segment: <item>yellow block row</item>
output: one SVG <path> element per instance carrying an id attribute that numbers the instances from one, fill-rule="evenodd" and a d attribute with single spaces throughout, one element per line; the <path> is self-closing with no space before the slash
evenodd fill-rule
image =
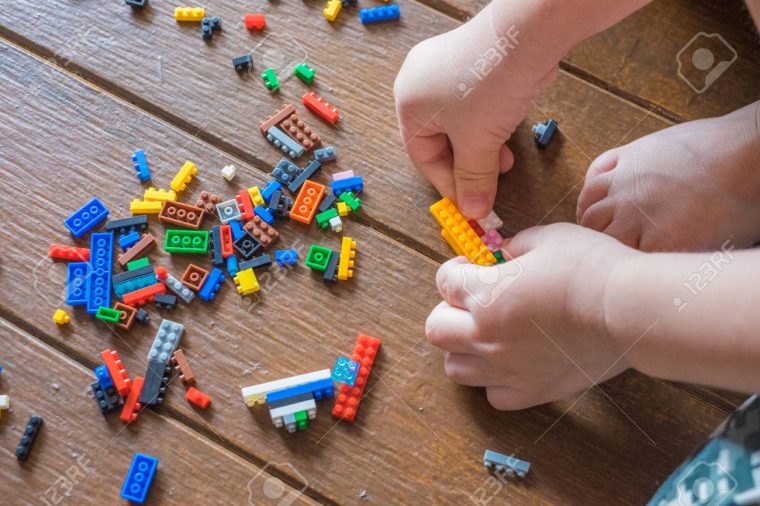
<path id="1" fill-rule="evenodd" d="M 172 190 L 166 191 L 168 190 L 161 189 L 157 190 L 155 187 L 150 187 L 144 191 L 144 195 L 143 199 L 146 201 L 157 201 L 161 202 L 166 201 L 176 201 L 177 197 L 176 192 Z"/>
<path id="2" fill-rule="evenodd" d="M 182 22 L 200 22 L 205 16 L 205 8 L 201 7 L 176 7 L 174 13 L 175 21 Z"/>
<path id="3" fill-rule="evenodd" d="M 340 258 L 338 268 L 338 279 L 344 281 L 353 276 L 353 270 L 355 263 L 355 256 L 357 243 L 348 237 L 343 237 L 340 253 Z"/>
<path id="4" fill-rule="evenodd" d="M 138 199 L 134 199 L 130 205 L 130 211 L 132 215 L 153 214 L 158 214 L 161 210 L 163 202 L 159 201 L 145 201 Z"/>
<path id="5" fill-rule="evenodd" d="M 193 162 L 187 160 L 172 180 L 170 184 L 171 189 L 177 192 L 184 190 L 191 181 L 193 176 L 199 171 Z"/>
<path id="6" fill-rule="evenodd" d="M 445 198 L 430 206 L 430 213 L 435 217 L 442 229 L 441 235 L 458 255 L 467 257 L 473 263 L 479 265 L 491 265 L 497 262 L 496 258 L 474 231 L 467 221 L 454 204 L 449 198 Z"/>

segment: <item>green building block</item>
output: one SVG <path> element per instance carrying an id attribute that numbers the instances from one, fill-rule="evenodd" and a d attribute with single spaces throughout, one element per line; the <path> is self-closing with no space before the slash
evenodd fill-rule
<path id="1" fill-rule="evenodd" d="M 338 216 L 338 212 L 334 207 L 316 215 L 316 221 L 319 227 L 323 229 L 329 227 L 329 220 L 333 218 Z"/>
<path id="2" fill-rule="evenodd" d="M 315 270 L 324 272 L 326 269 L 333 251 L 327 248 L 314 244 L 310 248 L 307 257 L 305 261 L 305 265 Z"/>
<path id="3" fill-rule="evenodd" d="M 497 260 L 497 264 L 505 263 L 506 262 L 501 251 L 495 251 L 497 252 L 493 252 L 493 254 L 496 258 Z"/>
<path id="4" fill-rule="evenodd" d="M 207 253 L 208 249 L 209 231 L 170 229 L 166 231 L 164 247 L 167 252 L 174 253 L 182 253 L 203 254 Z"/>
<path id="5" fill-rule="evenodd" d="M 361 199 L 357 198 L 352 192 L 344 192 L 337 198 L 341 201 L 345 203 L 350 207 L 352 211 L 356 211 L 360 208 L 361 204 Z"/>
<path id="6" fill-rule="evenodd" d="M 121 315 L 121 311 L 102 306 L 97 309 L 96 318 L 107 322 L 116 323 L 120 322 Z"/>
<path id="7" fill-rule="evenodd" d="M 311 68 L 305 63 L 299 63 L 294 67 L 293 74 L 305 83 L 310 85 L 313 81 L 315 76 L 315 69 Z"/>
<path id="8" fill-rule="evenodd" d="M 131 271 L 143 267 L 149 266 L 150 264 L 149 258 L 145 257 L 129 262 L 128 262 L 126 266 L 128 271 Z"/>
<path id="9" fill-rule="evenodd" d="M 294 414 L 295 421 L 299 430 L 306 430 L 307 426 L 307 422 L 308 418 L 307 411 L 301 411 Z"/>
<path id="10" fill-rule="evenodd" d="M 265 87 L 270 91 L 275 91 L 280 88 L 280 84 L 278 79 L 273 69 L 267 68 L 261 76 L 263 80 Z"/>

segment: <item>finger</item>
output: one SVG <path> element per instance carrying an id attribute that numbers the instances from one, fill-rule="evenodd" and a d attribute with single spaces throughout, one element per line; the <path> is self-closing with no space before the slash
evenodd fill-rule
<path id="1" fill-rule="evenodd" d="M 588 178 L 579 196 L 576 211 L 576 219 L 579 224 L 584 214 L 589 208 L 598 203 L 608 196 L 611 179 L 606 175 L 601 175 L 589 180 Z"/>
<path id="2" fill-rule="evenodd" d="M 422 136 L 414 134 L 405 140 L 405 145 L 412 162 L 434 186 L 439 193 L 445 197 L 456 198 L 453 170 L 453 156 L 446 135 L 441 133 Z"/>
<path id="3" fill-rule="evenodd" d="M 444 301 L 452 306 L 464 309 L 468 308 L 468 300 L 470 295 L 467 291 L 464 284 L 465 280 L 462 269 L 470 263 L 465 257 L 457 257 L 444 263 L 438 270 L 436 276 L 436 281 L 439 292 Z"/>
<path id="4" fill-rule="evenodd" d="M 502 174 L 507 172 L 513 168 L 514 162 L 514 155 L 507 145 L 505 144 L 500 147 L 499 156 L 499 172 Z"/>
<path id="5" fill-rule="evenodd" d="M 489 366 L 486 360 L 478 356 L 458 353 L 446 353 L 444 365 L 446 375 L 453 381 L 461 385 L 477 387 L 478 386 L 484 386 L 489 383 L 486 371 L 488 370 Z"/>
<path id="6" fill-rule="evenodd" d="M 425 328 L 426 338 L 431 344 L 448 352 L 456 353 L 473 354 L 478 351 L 477 343 L 477 327 L 471 314 L 467 311 L 450 306 L 445 302 L 441 302 L 430 314 L 427 319 Z"/>
<path id="7" fill-rule="evenodd" d="M 481 142 L 473 142 L 472 135 L 460 133 L 451 136 L 453 152 L 453 171 L 457 202 L 460 210 L 467 218 L 478 219 L 485 217 L 492 209 L 496 193 L 500 156 L 502 143 L 498 142 L 491 145 Z"/>

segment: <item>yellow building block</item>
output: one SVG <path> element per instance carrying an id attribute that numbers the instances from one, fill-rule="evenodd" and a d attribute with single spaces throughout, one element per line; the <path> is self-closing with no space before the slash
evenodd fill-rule
<path id="1" fill-rule="evenodd" d="M 353 270 L 355 262 L 354 260 L 356 252 L 355 251 L 357 243 L 348 237 L 343 237 L 341 246 L 339 263 L 338 268 L 338 280 L 344 280 L 353 277 Z"/>
<path id="2" fill-rule="evenodd" d="M 324 17 L 329 21 L 332 22 L 336 19 L 341 9 L 342 5 L 341 0 L 329 0 L 326 5 L 322 12 Z"/>
<path id="3" fill-rule="evenodd" d="M 60 309 L 56 309 L 52 318 L 55 323 L 59 325 L 64 325 L 70 322 L 70 317 L 64 310 Z"/>
<path id="4" fill-rule="evenodd" d="M 176 192 L 172 190 L 166 191 L 168 190 L 160 189 L 158 191 L 155 187 L 150 187 L 144 191 L 144 195 L 143 197 L 144 201 L 157 201 L 161 202 L 166 201 L 176 201 L 177 197 Z"/>
<path id="5" fill-rule="evenodd" d="M 233 280 L 237 286 L 237 291 L 242 295 L 247 295 L 256 292 L 260 290 L 259 284 L 252 268 L 248 268 L 237 273 Z"/>
<path id="6" fill-rule="evenodd" d="M 199 171 L 193 162 L 187 160 L 172 180 L 170 184 L 171 189 L 177 192 L 184 190 L 191 181 L 193 176 Z"/>
<path id="7" fill-rule="evenodd" d="M 350 210 L 349 206 L 346 203 L 342 202 L 338 202 L 336 206 L 340 217 L 345 216 L 349 214 Z"/>
<path id="8" fill-rule="evenodd" d="M 458 256 L 466 256 L 472 263 L 479 265 L 491 265 L 496 263 L 496 258 L 477 235 L 464 217 L 449 198 L 445 198 L 430 207 L 430 211 L 442 228 L 442 235 Z"/>
<path id="9" fill-rule="evenodd" d="M 255 207 L 256 206 L 260 205 L 262 206 L 266 206 L 265 200 L 263 198 L 258 187 L 254 186 L 250 188 L 249 187 L 248 192 L 250 197 Z"/>
<path id="10" fill-rule="evenodd" d="M 201 7 L 176 7 L 174 13 L 175 21 L 182 22 L 201 22 L 205 15 L 205 8 Z"/>
<path id="11" fill-rule="evenodd" d="M 163 202 L 159 201 L 143 201 L 139 199 L 134 199 L 130 205 L 130 211 L 133 215 L 150 214 L 158 214 L 161 210 Z"/>

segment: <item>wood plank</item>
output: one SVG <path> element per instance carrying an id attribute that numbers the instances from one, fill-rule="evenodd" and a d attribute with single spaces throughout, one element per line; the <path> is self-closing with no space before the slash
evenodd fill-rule
<path id="1" fill-rule="evenodd" d="M 0 332 L 3 336 L 2 362 L 5 369 L 0 390 L 11 397 L 11 408 L 0 421 L 0 456 L 4 463 L 0 468 L 0 496 L 5 504 L 60 504 L 65 498 L 78 504 L 115 504 L 123 502 L 118 496 L 135 452 L 145 453 L 160 459 L 149 497 L 149 504 L 221 504 L 220 498 L 235 504 L 248 504 L 247 500 L 267 501 L 261 483 L 269 474 L 173 419 L 148 411 L 142 412 L 140 424 L 124 428 L 117 415 L 104 419 L 93 401 L 89 385 L 94 379 L 93 373 L 1 318 Z M 44 423 L 27 461 L 17 463 L 14 452 L 28 419 L 33 414 L 42 416 Z M 297 504 L 319 504 L 286 484 L 286 492 L 294 495 Z"/>
<path id="2" fill-rule="evenodd" d="M 571 400 L 520 412 L 500 413 L 490 408 L 480 390 L 460 387 L 444 378 L 441 353 L 424 343 L 424 318 L 439 298 L 431 281 L 438 264 L 367 227 L 349 220 L 345 229 L 359 244 L 355 279 L 330 289 L 302 266 L 265 281 L 260 303 L 241 302 L 228 280 L 214 303 L 178 307 L 169 317 L 188 327 L 182 345 L 193 364 L 198 386 L 215 400 L 210 411 L 198 413 L 177 397 L 179 385 L 169 394 L 164 412 L 214 439 L 218 438 L 252 463 L 289 462 L 295 467 L 286 474 L 295 483 L 302 475 L 314 493 L 337 503 L 354 503 L 362 490 L 382 504 L 418 500 L 460 503 L 486 483 L 487 474 L 479 462 L 485 448 L 504 451 L 533 462 L 535 470 L 525 482 L 499 491 L 499 501 L 530 504 L 607 502 L 642 502 L 725 414 L 673 386 L 629 372 L 602 387 L 624 413 L 595 389 L 575 403 Z M 6 46 L 0 52 L 0 78 L 4 93 L 0 100 L 0 137 L 12 141 L 13 149 L 4 153 L 6 191 L 1 196 L 3 213 L 18 208 L 18 202 L 40 202 L 23 208 L 25 220 L 4 220 L 0 241 L 4 246 L 0 314 L 90 368 L 97 363 L 99 350 L 112 346 L 119 351 L 131 376 L 142 373 L 160 314 L 151 307 L 153 322 L 146 328 L 137 326 L 129 333 L 113 332 L 77 309 L 68 327 L 57 328 L 49 318 L 62 299 L 64 268 L 45 257 L 48 243 L 69 241 L 61 222 L 80 203 L 98 194 L 118 218 L 126 214 L 126 205 L 140 189 L 126 160 L 139 138 L 156 170 L 156 180 L 163 187 L 183 160 L 192 159 L 201 169 L 188 191 L 208 190 L 231 196 L 235 188 L 259 182 L 265 177 L 251 166 L 55 70 L 50 71 L 24 53 Z M 247 409 L 240 398 L 239 387 L 332 366 L 336 356 L 349 352 L 359 331 L 384 339 L 373 377 L 355 424 L 337 423 L 329 415 L 331 402 L 319 403 L 320 415 L 306 432 L 290 436 L 274 429 L 265 411 Z M 335 247 L 339 241 L 333 234 L 286 224 L 281 228 L 283 246 L 301 247 L 313 241 Z M 190 259 L 167 255 L 158 248 L 149 258 L 179 274 Z M 230 186 L 212 169 L 234 161 L 242 175 Z M 27 91 L 44 74 L 46 84 L 32 96 Z M 153 222 L 150 230 L 161 239 L 164 228 Z M 152 419 L 138 420 L 137 429 L 151 423 Z"/>

